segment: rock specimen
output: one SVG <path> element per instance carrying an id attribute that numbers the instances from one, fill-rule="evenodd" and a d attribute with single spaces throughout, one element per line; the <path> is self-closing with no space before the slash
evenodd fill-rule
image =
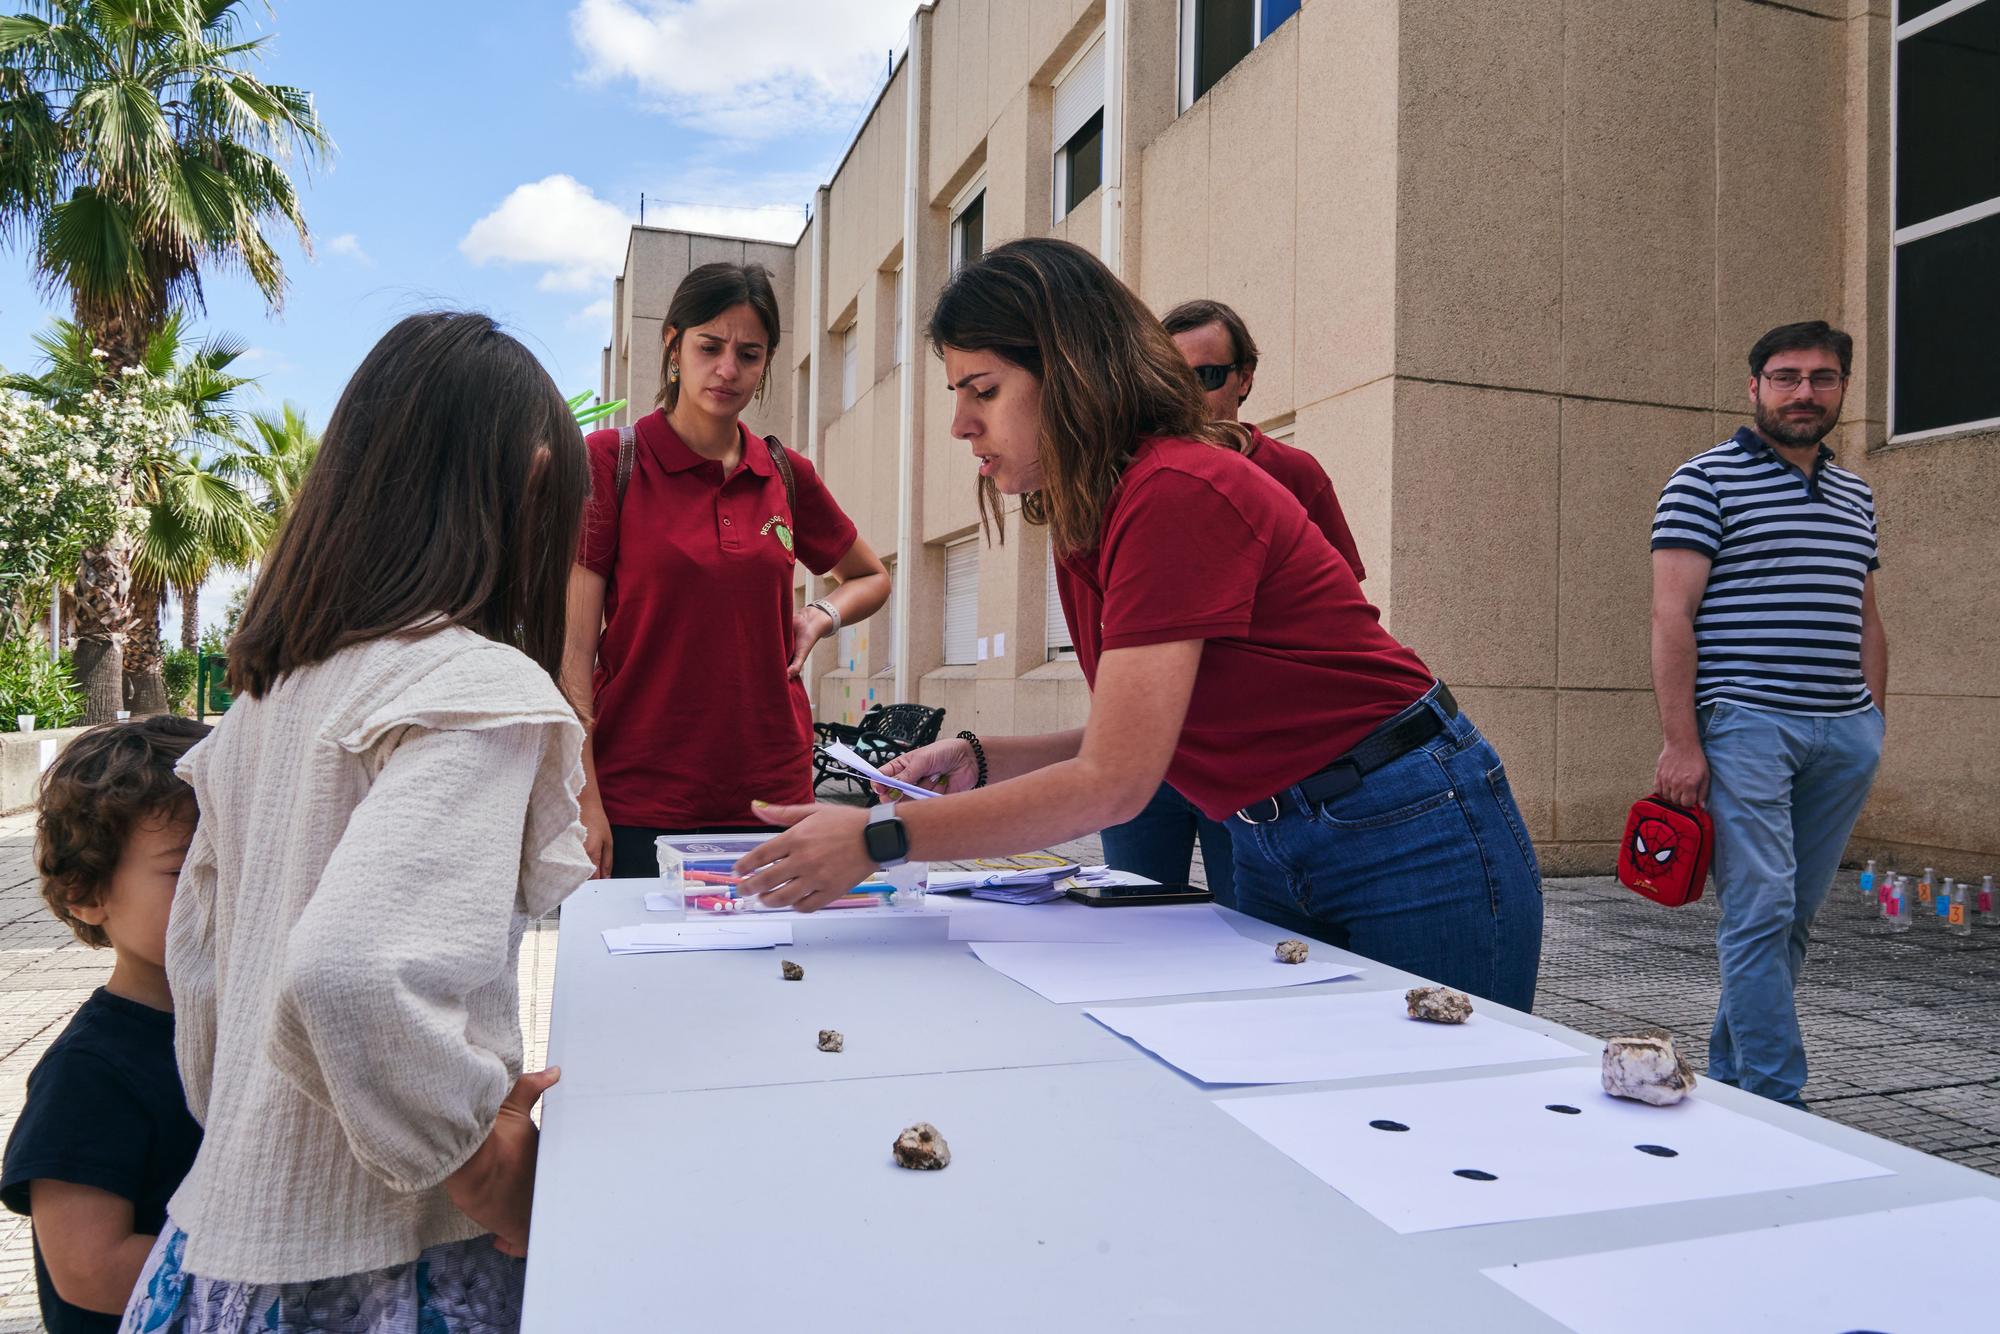
<path id="1" fill-rule="evenodd" d="M 1410 1018 L 1429 1022 L 1447 1024 L 1463 1024 L 1474 1011 L 1470 999 L 1464 993 L 1442 986 L 1433 985 L 1411 989 L 1406 992 L 1406 1009 Z"/>
<path id="2" fill-rule="evenodd" d="M 1307 960 L 1309 947 L 1306 942 L 1296 939 L 1288 939 L 1277 943 L 1275 950 L 1276 956 L 1279 961 L 1289 964 L 1298 964 Z"/>
<path id="3" fill-rule="evenodd" d="M 790 960 L 781 960 L 781 973 L 784 980 L 791 981 L 803 980 L 804 972 L 801 966 Z"/>
<path id="4" fill-rule="evenodd" d="M 949 1165 L 951 1159 L 948 1145 L 936 1128 L 929 1123 L 919 1122 L 905 1129 L 898 1137 L 892 1147 L 897 1165 L 913 1170 L 940 1170 Z"/>
<path id="5" fill-rule="evenodd" d="M 844 1045 L 844 1037 L 838 1030 L 820 1030 L 818 1040 L 818 1049 L 823 1052 L 842 1052 Z"/>
<path id="6" fill-rule="evenodd" d="M 1688 1063 L 1676 1050 L 1670 1037 L 1663 1033 L 1608 1038 L 1602 1057 L 1602 1085 L 1605 1093 L 1658 1106 L 1671 1105 L 1684 1099 L 1696 1084 L 1696 1077 Z"/>

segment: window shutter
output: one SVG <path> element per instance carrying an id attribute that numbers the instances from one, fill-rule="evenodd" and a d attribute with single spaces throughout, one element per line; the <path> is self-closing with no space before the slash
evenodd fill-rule
<path id="1" fill-rule="evenodd" d="M 1093 115 L 1103 109 L 1105 96 L 1105 48 L 1101 31 L 1077 62 L 1055 86 L 1053 97 L 1053 136 L 1052 151 L 1059 151 Z"/>
<path id="2" fill-rule="evenodd" d="M 944 637 L 944 665 L 970 665 L 976 663 L 979 557 L 977 538 L 969 538 L 946 546 Z"/>
<path id="3" fill-rule="evenodd" d="M 1061 651 L 1073 649 L 1072 637 L 1061 605 L 1052 548 L 1050 549 L 1046 585 L 1045 614 L 1045 632 L 1048 655 L 1051 659 Z"/>

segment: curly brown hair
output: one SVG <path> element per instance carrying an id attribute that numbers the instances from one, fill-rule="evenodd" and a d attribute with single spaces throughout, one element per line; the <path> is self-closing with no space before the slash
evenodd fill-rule
<path id="1" fill-rule="evenodd" d="M 176 763 L 211 729 L 206 723 L 163 715 L 101 725 L 83 733 L 70 743 L 42 777 L 38 808 L 36 855 L 43 896 L 54 916 L 68 925 L 81 942 L 98 949 L 111 943 L 103 928 L 79 919 L 72 910 L 100 903 L 134 829 L 163 813 L 192 820 L 195 815 L 194 790 L 174 773 Z"/>

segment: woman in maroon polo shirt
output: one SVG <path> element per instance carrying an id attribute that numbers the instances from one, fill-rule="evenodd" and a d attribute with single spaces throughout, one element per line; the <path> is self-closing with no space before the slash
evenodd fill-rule
<path id="1" fill-rule="evenodd" d="M 1050 527 L 1062 603 L 1093 698 L 1086 727 L 1058 735 L 937 742 L 889 766 L 892 773 L 953 795 L 862 810 L 827 806 L 760 807 L 765 819 L 792 827 L 743 859 L 747 888 L 779 906 L 819 907 L 884 863 L 1002 855 L 1071 839 L 1133 816 L 1166 778 L 1211 817 L 1231 821 L 1238 908 L 1403 969 L 1525 1010 L 1532 1003 L 1543 913 L 1536 861 L 1497 755 L 1415 655 L 1384 631 L 1349 567 L 1283 486 L 1220 439 L 1188 367 L 1158 322 L 1094 256 L 1065 242 L 1033 238 L 1006 244 L 958 271 L 944 289 L 928 328 L 957 402 L 952 431 L 978 458 L 982 504 L 997 520 L 1000 495 L 1020 495 L 1023 518 Z"/>
<path id="2" fill-rule="evenodd" d="M 657 873 L 653 839 L 661 833 L 757 828 L 752 798 L 811 801 L 811 715 L 800 672 L 816 640 L 878 611 L 889 595 L 889 574 L 804 457 L 751 433 L 739 417 L 763 386 L 781 339 L 777 300 L 763 266 L 719 263 L 693 269 L 670 302 L 663 342 L 661 409 L 637 421 L 627 446 L 616 429 L 588 435 L 593 487 L 582 548 L 571 578 L 565 683 L 574 698 L 591 700 L 581 807 L 588 850 L 602 875 L 647 876 Z M 794 566 L 798 561 L 839 586 L 801 610 L 793 610 Z"/>

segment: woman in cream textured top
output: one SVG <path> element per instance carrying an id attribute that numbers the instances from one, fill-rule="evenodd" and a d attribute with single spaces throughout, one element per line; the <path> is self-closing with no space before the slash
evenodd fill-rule
<path id="1" fill-rule="evenodd" d="M 404 319 L 369 354 L 342 395 L 313 468 L 252 592 L 228 658 L 234 706 L 180 769 L 196 790 L 201 818 L 172 907 L 166 964 L 177 1007 L 177 1053 L 190 1108 L 206 1135 L 126 1312 L 126 1329 L 211 1334 L 216 1331 L 336 1328 L 378 1334 L 481 1334 L 518 1328 L 537 1135 L 527 1112 L 557 1072 L 522 1075 L 516 973 L 520 934 L 590 875 L 578 821 L 582 727 L 556 685 L 564 639 L 565 593 L 588 486 L 587 455 L 562 397 L 528 352 L 481 315 L 446 313 Z"/>

